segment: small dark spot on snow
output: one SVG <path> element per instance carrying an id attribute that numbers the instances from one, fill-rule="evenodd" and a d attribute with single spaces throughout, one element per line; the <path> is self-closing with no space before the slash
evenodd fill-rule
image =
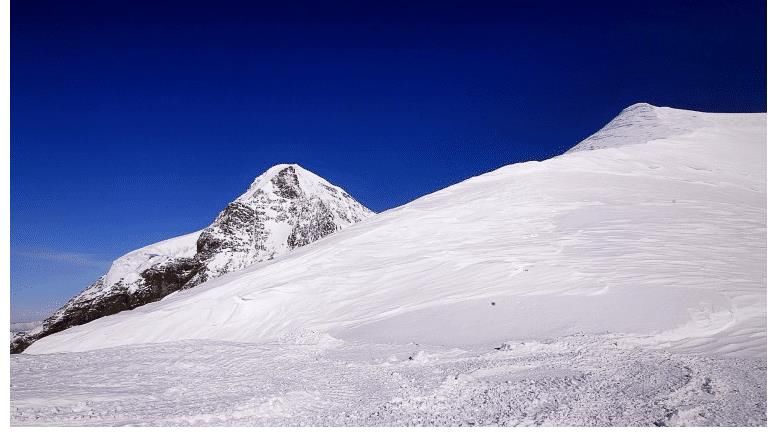
<path id="1" fill-rule="evenodd" d="M 491 302 L 491 305 L 494 306 L 497 304 L 495 302 Z"/>
<path id="2" fill-rule="evenodd" d="M 712 382 L 711 378 L 707 377 L 703 380 L 701 387 L 703 391 L 709 394 L 714 394 L 714 392 L 712 388 Z"/>

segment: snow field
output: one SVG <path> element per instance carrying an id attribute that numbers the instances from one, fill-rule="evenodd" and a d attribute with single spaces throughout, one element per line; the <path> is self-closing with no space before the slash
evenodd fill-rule
<path id="1" fill-rule="evenodd" d="M 350 425 L 363 426 L 434 425 L 457 426 L 480 425 L 517 426 L 552 425 L 606 426 L 765 425 L 766 363 L 764 359 L 712 358 L 625 347 L 614 337 L 591 337 L 582 335 L 532 342 L 514 342 L 465 350 L 413 344 L 399 345 L 345 343 L 332 340 L 323 343 L 258 345 L 207 341 L 189 341 L 124 347 L 80 353 L 12 356 L 11 425 L 174 425 L 232 425 L 267 426 Z"/>

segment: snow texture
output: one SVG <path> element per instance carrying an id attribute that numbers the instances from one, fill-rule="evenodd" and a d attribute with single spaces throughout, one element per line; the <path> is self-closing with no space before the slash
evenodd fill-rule
<path id="1" fill-rule="evenodd" d="M 601 130 L 561 156 L 545 161 L 510 165 L 421 198 L 284 255 L 170 295 L 163 300 L 51 335 L 30 346 L 26 355 L 12 357 L 12 418 L 13 424 L 310 425 L 764 425 L 766 368 L 766 135 L 764 114 L 708 114 L 639 104 L 627 109 Z M 58 370 L 68 364 L 70 374 L 46 374 L 45 368 Z"/>
<path id="2" fill-rule="evenodd" d="M 454 349 L 412 344 L 398 345 L 347 343 L 324 339 L 306 344 L 243 344 L 202 340 L 131 346 L 73 354 L 15 355 L 11 364 L 11 416 L 13 425 L 160 425 L 165 426 L 240 425 L 301 426 L 318 425 L 395 426 L 400 425 L 605 426 L 766 425 L 766 359 L 713 358 L 623 347 L 613 338 L 576 336 L 544 341 L 504 343 L 496 347 Z"/>

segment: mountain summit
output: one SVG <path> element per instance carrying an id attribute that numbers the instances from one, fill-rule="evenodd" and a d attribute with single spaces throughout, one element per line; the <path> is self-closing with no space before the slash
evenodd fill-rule
<path id="1" fill-rule="evenodd" d="M 570 153 L 639 144 L 644 144 L 649 142 L 687 134 L 700 128 L 718 125 L 721 117 L 732 114 L 716 114 L 665 107 L 659 107 L 646 103 L 636 103 L 624 109 L 613 119 L 602 128 L 570 149 L 565 153 Z"/>
<path id="2" fill-rule="evenodd" d="M 272 167 L 255 179 L 247 191 L 229 204 L 208 227 L 200 231 L 152 244 L 126 254 L 114 261 L 106 274 L 72 299 L 39 326 L 12 338 L 10 348 L 12 353 L 23 352 L 30 344 L 43 337 L 109 315 L 157 301 L 176 291 L 190 288 L 214 278 L 278 256 L 322 238 L 368 217 L 373 213 L 340 188 L 296 164 L 281 164 Z"/>

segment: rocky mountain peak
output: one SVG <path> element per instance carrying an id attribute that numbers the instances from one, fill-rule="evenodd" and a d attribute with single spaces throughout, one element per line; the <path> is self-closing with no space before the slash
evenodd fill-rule
<path id="1" fill-rule="evenodd" d="M 247 191 L 226 206 L 209 226 L 198 232 L 154 244 L 129 253 L 114 261 L 109 272 L 67 303 L 40 326 L 28 332 L 19 334 L 11 340 L 11 352 L 21 352 L 37 339 L 89 321 L 156 301 L 173 292 L 190 288 L 217 277 L 278 256 L 327 236 L 374 214 L 343 190 L 296 164 L 281 164 L 272 167 L 254 180 Z"/>
<path id="2" fill-rule="evenodd" d="M 297 164 L 279 164 L 270 168 L 254 179 L 250 187 L 236 200 L 241 201 L 249 201 L 257 195 L 273 195 L 288 199 L 296 199 L 303 195 L 313 195 L 321 193 L 323 189 L 340 189 L 319 176 Z"/>

